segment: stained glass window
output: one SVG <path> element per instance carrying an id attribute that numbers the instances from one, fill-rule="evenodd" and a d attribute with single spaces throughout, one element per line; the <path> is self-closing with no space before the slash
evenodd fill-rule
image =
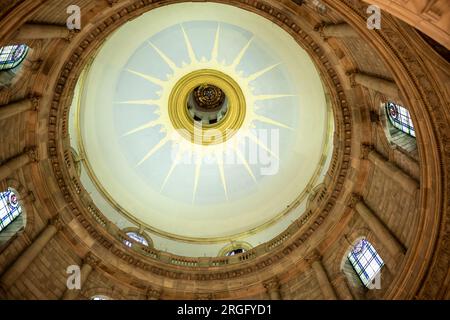
<path id="1" fill-rule="evenodd" d="M 148 246 L 148 242 L 144 237 L 140 235 L 135 232 L 126 232 L 127 236 L 137 242 L 145 246 Z M 129 241 L 125 240 L 126 241 L 124 243 L 129 247 L 133 246 L 131 245 L 133 244 Z"/>
<path id="2" fill-rule="evenodd" d="M 12 69 L 18 66 L 25 58 L 29 50 L 28 46 L 21 44 L 23 45 L 12 45 L 8 46 L 0 47 L 0 70 L 7 70 Z"/>
<path id="3" fill-rule="evenodd" d="M 409 111 L 405 108 L 392 102 L 388 102 L 386 105 L 386 112 L 391 123 L 394 127 L 411 136 L 415 138 L 415 131 L 411 117 Z"/>
<path id="4" fill-rule="evenodd" d="M 242 248 L 239 248 L 232 250 L 227 253 L 226 256 L 233 256 L 238 254 L 246 252 L 244 251 L 246 250 Z"/>
<path id="5" fill-rule="evenodd" d="M 96 295 L 92 297 L 91 300 L 112 300 L 108 297 L 103 295 Z"/>
<path id="6" fill-rule="evenodd" d="M 12 190 L 8 188 L 5 192 L 0 192 L 0 232 L 3 230 L 11 223 L 22 213 L 22 209 L 18 201 L 16 194 Z"/>
<path id="7" fill-rule="evenodd" d="M 372 284 L 372 282 L 375 278 L 380 272 L 384 264 L 383 261 L 374 248 L 366 239 L 362 239 L 354 246 L 348 255 L 348 259 L 359 277 L 365 286 L 368 287 Z"/>

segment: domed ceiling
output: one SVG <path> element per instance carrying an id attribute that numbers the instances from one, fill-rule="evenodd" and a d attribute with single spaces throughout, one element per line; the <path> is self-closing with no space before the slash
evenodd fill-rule
<path id="1" fill-rule="evenodd" d="M 122 228 L 135 227 L 145 231 L 152 239 L 156 248 L 187 256 L 215 256 L 223 246 L 233 241 L 244 241 L 252 246 L 268 241 L 284 230 L 305 211 L 308 196 L 323 180 L 331 153 L 329 141 L 332 133 L 332 116 L 320 77 L 310 57 L 288 33 L 261 16 L 227 5 L 207 3 L 184 3 L 162 7 L 151 11 L 119 28 L 104 44 L 91 64 L 85 70 L 79 81 L 71 110 L 70 132 L 72 145 L 84 160 L 81 181 L 96 205 L 108 218 Z"/>

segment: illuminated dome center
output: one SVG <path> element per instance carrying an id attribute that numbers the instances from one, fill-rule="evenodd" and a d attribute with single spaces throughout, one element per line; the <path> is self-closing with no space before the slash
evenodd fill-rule
<path id="1" fill-rule="evenodd" d="M 235 80 L 231 77 L 220 71 L 211 69 L 201 69 L 190 73 L 180 79 L 174 86 L 171 92 L 168 103 L 169 115 L 171 121 L 178 134 L 182 136 L 190 142 L 201 145 L 221 144 L 225 142 L 238 132 L 244 121 L 246 110 L 246 106 L 244 94 Z"/>

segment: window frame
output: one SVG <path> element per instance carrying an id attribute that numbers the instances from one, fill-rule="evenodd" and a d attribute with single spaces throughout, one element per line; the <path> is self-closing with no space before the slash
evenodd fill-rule
<path id="1" fill-rule="evenodd" d="M 139 243 L 141 245 L 149 247 L 149 242 L 145 236 L 135 231 L 127 231 L 126 233 L 127 237 L 134 241 L 135 243 Z M 127 246 L 131 247 L 133 243 L 126 240 L 124 240 L 130 243 L 130 245 L 129 245 L 126 243 Z"/>
<path id="2" fill-rule="evenodd" d="M 396 129 L 414 138 L 416 138 L 415 128 L 413 123 L 412 118 L 408 109 L 402 106 L 391 101 L 385 102 L 385 112 L 390 124 Z M 394 112 L 397 115 L 393 115 Z"/>
<path id="3" fill-rule="evenodd" d="M 367 288 L 371 288 L 373 281 L 381 272 L 385 264 L 383 260 L 371 243 L 366 239 L 364 238 L 357 241 L 352 247 L 346 257 L 353 269 L 361 283 Z M 355 252 L 355 248 L 361 244 L 361 249 L 357 252 Z"/>
<path id="4" fill-rule="evenodd" d="M 0 71 L 7 71 L 15 68 L 23 62 L 27 56 L 29 51 L 29 47 L 24 44 L 19 44 L 17 45 L 9 45 L 0 47 Z M 22 50 L 18 57 L 14 57 L 14 56 L 18 50 Z"/>
<path id="5" fill-rule="evenodd" d="M 23 209 L 20 203 L 17 193 L 12 188 L 8 187 L 5 191 L 0 192 L 0 233 L 13 223 L 19 216 L 23 214 Z M 14 197 L 16 203 L 13 207 L 11 204 L 11 197 Z M 6 224 L 3 222 L 9 219 Z"/>

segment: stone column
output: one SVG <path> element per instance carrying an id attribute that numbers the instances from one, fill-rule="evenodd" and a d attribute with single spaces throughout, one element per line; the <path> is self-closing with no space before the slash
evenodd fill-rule
<path id="1" fill-rule="evenodd" d="M 32 243 L 7 270 L 8 271 L 4 272 L 0 279 L 0 284 L 4 289 L 8 289 L 20 276 L 28 267 L 40 253 L 46 245 L 54 236 L 58 231 L 62 229 L 62 223 L 59 217 L 55 217 L 51 222 Z"/>
<path id="2" fill-rule="evenodd" d="M 280 290 L 280 286 L 279 281 L 277 278 L 273 278 L 263 283 L 263 284 L 269 296 L 270 300 L 282 300 Z"/>
<path id="3" fill-rule="evenodd" d="M 64 300 L 76 300 L 79 296 L 83 287 L 92 271 L 94 267 L 98 265 L 99 260 L 92 255 L 93 254 L 88 253 L 84 260 L 80 270 L 80 280 L 81 288 L 79 289 L 71 289 L 67 288 L 64 293 L 61 299 Z"/>
<path id="4" fill-rule="evenodd" d="M 346 23 L 341 23 L 339 24 L 332 24 L 319 26 L 319 27 L 315 29 L 320 32 L 321 36 L 326 38 L 330 37 L 343 38 L 358 38 L 359 36 L 357 32 L 353 27 Z"/>
<path id="5" fill-rule="evenodd" d="M 147 295 L 147 300 L 160 300 L 161 295 L 161 291 L 158 290 L 151 287 L 150 286 L 147 290 L 146 297 Z"/>
<path id="6" fill-rule="evenodd" d="M 23 153 L 7 161 L 1 165 L 0 166 L 0 180 L 2 180 L 8 177 L 9 176 L 15 171 L 31 162 L 37 162 L 38 160 L 36 149 L 34 147 L 29 149 Z"/>
<path id="7" fill-rule="evenodd" d="M 321 256 L 316 252 L 314 252 L 311 258 L 308 259 L 314 272 L 320 288 L 323 294 L 325 300 L 337 300 L 337 297 L 331 284 L 329 278 L 323 265 Z"/>
<path id="8" fill-rule="evenodd" d="M 404 172 L 398 167 L 394 164 L 387 160 L 380 154 L 375 150 L 373 146 L 369 145 L 362 145 L 362 158 L 368 160 L 376 166 L 385 174 L 390 177 L 403 187 L 401 188 L 403 189 L 414 196 L 419 188 L 419 183 L 414 179 Z"/>
<path id="9" fill-rule="evenodd" d="M 337 294 L 341 300 L 352 300 L 354 299 L 349 288 L 347 280 L 345 274 L 341 271 L 335 278 L 333 282 L 333 285 L 337 293 Z"/>
<path id="10" fill-rule="evenodd" d="M 0 106 L 0 120 L 4 120 L 13 116 L 29 110 L 35 110 L 35 112 L 38 108 L 39 98 L 32 98 L 30 99 L 26 99 L 11 103 L 7 105 Z"/>
<path id="11" fill-rule="evenodd" d="M 354 194 L 351 200 L 350 207 L 353 207 L 362 219 L 369 227 L 373 233 L 377 238 L 390 253 L 394 257 L 405 254 L 406 250 L 402 244 L 398 241 L 387 227 L 383 223 L 374 213 L 364 202 L 361 196 Z"/>
<path id="12" fill-rule="evenodd" d="M 64 38 L 69 40 L 72 37 L 73 31 L 69 29 L 65 26 L 52 25 L 40 24 L 23 24 L 19 29 L 15 38 L 21 40 L 47 39 L 53 39 Z"/>
<path id="13" fill-rule="evenodd" d="M 401 97 L 400 92 L 395 82 L 381 78 L 365 74 L 358 72 L 350 72 L 346 74 L 350 77 L 350 80 L 353 87 L 357 85 L 361 85 L 367 88 L 372 89 L 381 93 L 392 99 L 397 100 Z"/>

